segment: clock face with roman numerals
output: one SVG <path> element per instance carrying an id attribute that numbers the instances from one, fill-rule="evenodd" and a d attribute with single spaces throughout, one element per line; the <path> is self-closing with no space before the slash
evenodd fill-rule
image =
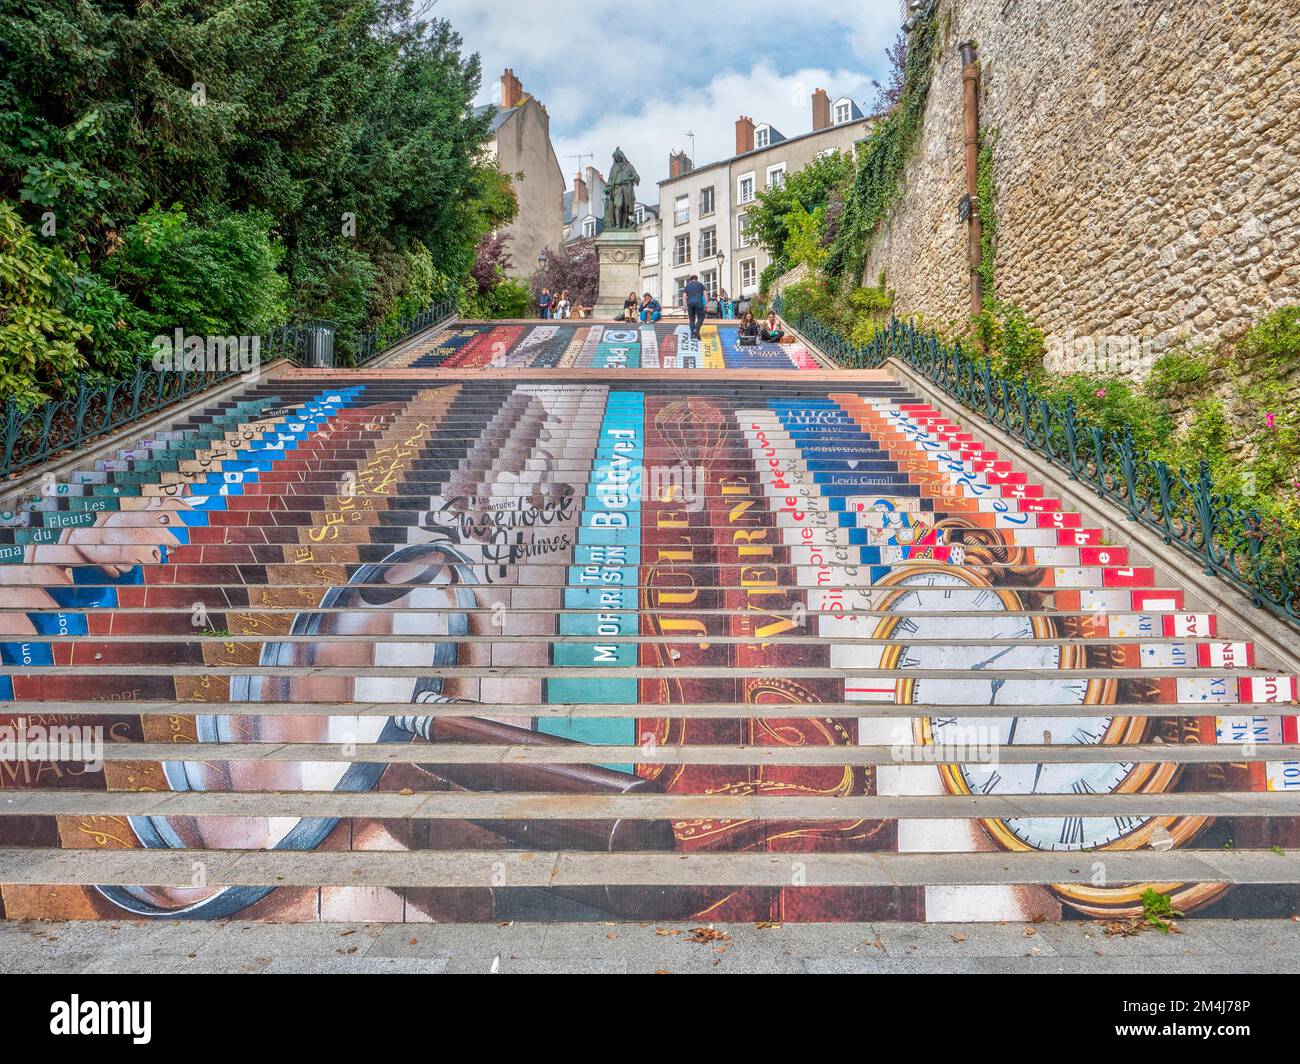
<path id="1" fill-rule="evenodd" d="M 916 718 L 919 741 L 978 749 L 1019 744 L 1107 744 L 1136 740 L 1142 721 L 1079 711 L 1111 701 L 1112 684 L 1059 672 L 1062 668 L 1082 664 L 1082 648 L 1061 646 L 1049 619 L 1023 614 L 1013 593 L 984 585 L 977 575 L 959 567 L 927 565 L 897 572 L 887 609 L 902 616 L 887 623 L 888 637 L 898 642 L 886 663 L 902 672 L 940 670 L 960 671 L 963 675 L 945 678 L 921 675 L 898 682 L 899 700 L 920 706 L 962 706 L 967 715 Z M 1088 763 L 994 764 L 973 761 L 941 767 L 946 786 L 955 793 L 997 795 L 1100 793 L 1132 789 L 1135 764 L 1100 760 Z M 1112 845 L 1144 825 L 1139 818 L 1055 817 L 998 820 L 989 826 L 998 841 L 1015 849 L 1081 850 Z M 1061 706 L 1060 716 L 1011 716 L 1016 705 Z M 1004 707 L 976 716 L 971 707 Z"/>

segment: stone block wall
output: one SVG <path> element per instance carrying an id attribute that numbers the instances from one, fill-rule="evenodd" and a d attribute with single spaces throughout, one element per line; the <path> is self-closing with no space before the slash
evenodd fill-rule
<path id="1" fill-rule="evenodd" d="M 1048 367 L 1143 376 L 1158 355 L 1182 339 L 1200 343 L 1236 333 L 1277 305 L 1300 301 L 1300 11 L 1295 0 L 1050 0 L 939 0 L 941 38 L 920 143 L 906 170 L 903 195 L 872 246 L 863 281 L 874 284 L 883 269 L 897 294 L 897 310 L 963 329 L 969 320 L 970 288 L 966 225 L 956 215 L 965 188 L 960 41 L 974 39 L 981 66 L 981 129 L 993 135 L 997 226 L 995 294 L 1024 308 L 1049 336 Z"/>

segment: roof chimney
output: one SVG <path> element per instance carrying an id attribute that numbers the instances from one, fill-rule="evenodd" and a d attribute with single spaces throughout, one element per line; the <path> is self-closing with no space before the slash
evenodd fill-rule
<path id="1" fill-rule="evenodd" d="M 520 103 L 523 94 L 521 82 L 517 79 L 511 68 L 506 68 L 501 78 L 501 101 L 500 106 L 501 110 L 508 110 L 515 107 Z"/>
<path id="2" fill-rule="evenodd" d="M 670 152 L 669 163 L 669 179 L 677 178 L 689 173 L 693 168 L 693 163 L 683 150 Z"/>
<path id="3" fill-rule="evenodd" d="M 822 88 L 816 88 L 812 95 L 812 130 L 816 131 L 829 127 L 831 123 L 830 114 L 830 101 L 827 92 Z"/>
<path id="4" fill-rule="evenodd" d="M 754 134 L 755 128 L 752 118 L 743 115 L 737 119 L 735 128 L 736 136 L 736 155 L 742 154 L 754 150 Z"/>
<path id="5" fill-rule="evenodd" d="M 576 202 L 583 202 L 587 201 L 589 197 L 588 188 L 581 171 L 574 175 L 574 198 Z"/>

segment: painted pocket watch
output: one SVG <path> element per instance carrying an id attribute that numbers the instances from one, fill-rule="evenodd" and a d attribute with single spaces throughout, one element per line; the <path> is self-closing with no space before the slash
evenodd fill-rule
<path id="1" fill-rule="evenodd" d="M 876 606 L 887 613 L 876 629 L 876 638 L 893 640 L 882 655 L 881 668 L 897 670 L 896 702 L 918 706 L 1002 707 L 977 716 L 928 715 L 912 718 L 917 744 L 970 744 L 976 728 L 997 729 L 984 740 L 998 745 L 1072 743 L 1102 746 L 1141 743 L 1149 732 L 1150 718 L 1118 715 L 1106 711 L 1116 700 L 1117 680 L 1067 672 L 1058 679 L 1041 677 L 1043 672 L 1084 669 L 1089 649 L 1081 643 L 1064 643 L 1052 617 L 1027 614 L 1019 593 L 999 582 L 1038 583 L 1038 566 L 1017 564 L 1024 551 L 1002 544 L 972 545 L 968 537 L 958 565 L 923 561 L 897 568 L 877 583 L 885 591 Z M 955 795 L 1103 793 L 1158 793 L 1172 789 L 1181 767 L 1173 763 L 1097 762 L 1078 764 L 938 764 L 944 790 Z M 1009 851 L 1083 851 L 1134 850 L 1147 846 L 1158 826 L 1168 831 L 1175 845 L 1184 845 L 1208 824 L 1208 817 L 1113 817 L 982 818 L 981 826 L 994 845 Z M 1107 885 L 1057 884 L 1051 888 L 1063 901 L 1090 915 L 1135 915 L 1141 912 L 1141 894 L 1149 885 L 1170 896 L 1179 908 L 1202 904 L 1223 891 L 1220 884 L 1173 884 Z M 1061 706 L 1060 716 L 994 716 L 1018 705 Z M 965 670 L 969 675 L 951 678 L 907 676 L 908 670 Z M 971 530 L 976 538 L 996 538 L 994 530 Z"/>

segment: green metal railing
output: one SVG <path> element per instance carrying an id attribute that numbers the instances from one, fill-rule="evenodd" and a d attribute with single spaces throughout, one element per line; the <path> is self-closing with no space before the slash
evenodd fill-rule
<path id="1" fill-rule="evenodd" d="M 1216 575 L 1246 593 L 1255 604 L 1294 624 L 1300 623 L 1300 539 L 1237 497 L 1216 489 L 1205 460 L 1193 474 L 1142 455 L 1135 446 L 1131 429 L 1108 431 L 1083 421 L 1072 401 L 1055 401 L 1038 394 L 1027 380 L 1014 381 L 995 372 L 990 360 L 915 327 L 912 323 L 894 320 L 866 345 L 855 344 L 813 317 L 802 314 L 786 318 L 804 337 L 845 368 L 880 368 L 890 357 L 907 366 L 969 410 L 985 418 L 1014 439 L 1125 511 L 1127 518 L 1156 531 L 1162 539 L 1196 557 L 1207 575 Z"/>
<path id="2" fill-rule="evenodd" d="M 358 337 L 350 352 L 349 365 L 354 368 L 362 367 L 374 361 L 389 348 L 428 328 L 456 314 L 458 309 L 457 301 L 454 297 L 429 306 L 412 317 L 387 328 L 382 326 Z"/>
<path id="3" fill-rule="evenodd" d="M 71 395 L 27 408 L 10 401 L 0 408 L 0 480 L 9 478 L 68 451 L 92 439 L 124 427 L 211 388 L 247 374 L 234 357 L 227 368 L 159 370 L 146 363 L 132 376 L 123 380 L 82 382 Z M 392 327 L 373 329 L 342 350 L 350 368 L 361 367 L 375 360 L 388 348 L 456 313 L 455 299 L 433 305 Z M 285 357 L 302 366 L 319 330 L 332 327 L 333 323 L 315 322 L 277 327 L 259 338 L 261 362 Z"/>

